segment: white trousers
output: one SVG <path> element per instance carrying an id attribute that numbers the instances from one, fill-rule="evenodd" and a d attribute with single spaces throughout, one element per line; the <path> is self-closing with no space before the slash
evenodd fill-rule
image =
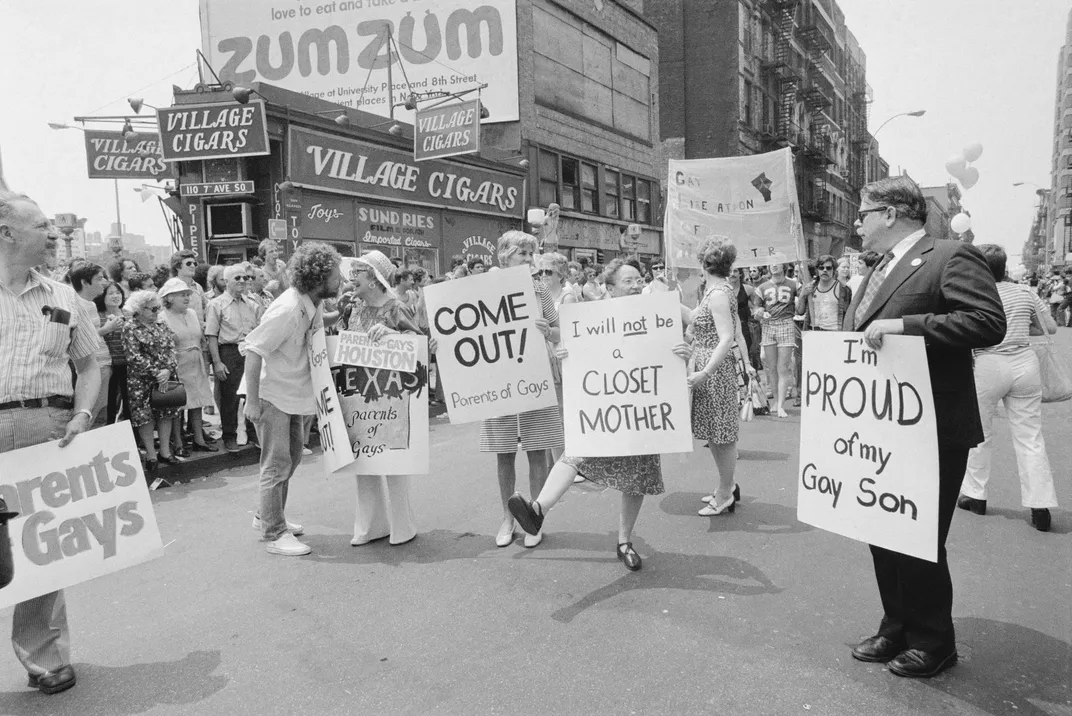
<path id="1" fill-rule="evenodd" d="M 406 542 L 417 534 L 416 520 L 410 501 L 410 475 L 356 475 L 356 500 L 353 538 L 351 544 L 355 546 L 389 536 L 391 545 Z"/>
<path id="2" fill-rule="evenodd" d="M 1041 427 L 1041 383 L 1038 360 L 1031 347 L 1014 354 L 983 354 L 976 357 L 974 374 L 985 441 L 970 450 L 961 492 L 966 496 L 984 501 L 987 497 L 987 483 L 990 475 L 992 442 L 992 423 L 999 400 L 1004 404 L 1012 434 L 1021 487 L 1022 506 L 1030 508 L 1052 508 L 1058 505 L 1050 466 Z"/>

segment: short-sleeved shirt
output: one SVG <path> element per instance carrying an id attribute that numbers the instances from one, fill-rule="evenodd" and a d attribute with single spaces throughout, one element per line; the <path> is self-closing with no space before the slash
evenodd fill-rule
<path id="1" fill-rule="evenodd" d="M 288 415 L 313 415 L 316 411 L 308 350 L 311 330 L 323 326 L 322 307 L 315 306 L 310 298 L 290 287 L 276 299 L 265 312 L 259 325 L 246 336 L 245 347 L 247 352 L 254 352 L 263 359 L 260 378 L 259 397 Z"/>
<path id="2" fill-rule="evenodd" d="M 975 350 L 975 355 L 994 354 L 1014 354 L 1029 347 L 1030 326 L 1035 313 L 1048 314 L 1049 310 L 1046 304 L 1028 287 L 1006 281 L 997 282 L 997 288 L 1005 312 L 1007 325 L 1005 337 L 999 345 Z"/>
<path id="3" fill-rule="evenodd" d="M 97 329 L 101 327 L 101 320 L 94 302 L 86 300 L 79 296 L 79 300 L 86 311 L 89 315 L 97 336 L 99 344 L 97 352 L 97 362 L 98 366 L 109 366 L 111 363 L 111 356 L 107 345 Z"/>
<path id="4" fill-rule="evenodd" d="M 235 298 L 229 291 L 209 301 L 206 313 L 205 336 L 216 336 L 220 345 L 239 345 L 257 325 L 264 310 L 255 300 L 245 295 Z"/>
<path id="5" fill-rule="evenodd" d="M 770 314 L 769 321 L 791 320 L 795 313 L 795 307 L 796 297 L 799 290 L 799 285 L 795 280 L 786 278 L 783 282 L 776 284 L 769 280 L 762 283 L 756 290 L 762 299 L 765 311 Z"/>
<path id="6" fill-rule="evenodd" d="M 35 271 L 30 271 L 29 281 L 21 294 L 17 295 L 0 282 L 0 366 L 0 402 L 45 398 L 54 395 L 73 397 L 73 382 L 68 360 L 80 360 L 97 354 L 99 337 L 93 325 L 91 314 L 71 287 L 49 279 Z M 71 316 L 67 324 L 52 321 L 43 311 L 46 307 L 66 310 Z"/>

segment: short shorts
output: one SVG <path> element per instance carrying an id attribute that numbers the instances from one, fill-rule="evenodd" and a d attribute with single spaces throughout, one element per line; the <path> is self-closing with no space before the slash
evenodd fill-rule
<path id="1" fill-rule="evenodd" d="M 773 345 L 789 347 L 795 346 L 797 333 L 792 319 L 781 319 L 762 323 L 762 335 L 761 346 Z"/>

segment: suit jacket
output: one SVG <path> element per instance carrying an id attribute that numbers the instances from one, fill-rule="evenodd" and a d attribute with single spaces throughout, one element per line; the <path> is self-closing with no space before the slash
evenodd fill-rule
<path id="1" fill-rule="evenodd" d="M 850 304 L 843 326 L 844 330 L 864 330 L 872 320 L 903 318 L 905 335 L 921 336 L 925 339 L 928 364 L 935 406 L 939 446 L 973 447 L 983 440 L 974 378 L 972 349 L 996 345 L 1003 340 L 1006 329 L 1005 313 L 992 274 L 980 252 L 973 245 L 951 240 L 938 240 L 926 234 L 901 257 L 881 286 L 859 323 L 855 325 L 855 313 L 874 271 L 869 272 Z"/>

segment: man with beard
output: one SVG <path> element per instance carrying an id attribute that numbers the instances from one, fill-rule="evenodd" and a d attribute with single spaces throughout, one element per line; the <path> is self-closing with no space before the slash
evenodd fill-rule
<path id="1" fill-rule="evenodd" d="M 622 494 L 616 555 L 630 571 L 636 571 L 642 567 L 641 557 L 633 548 L 631 540 L 633 530 L 645 496 L 662 494 L 664 489 L 659 455 L 632 455 L 616 457 L 562 457 L 552 469 L 538 497 L 531 501 L 518 492 L 509 499 L 508 506 L 513 517 L 528 534 L 535 535 L 540 532 L 546 514 L 561 498 L 573 483 L 578 473 L 593 483 L 620 490 Z M 603 275 L 609 299 L 640 295 L 643 285 L 641 275 L 635 263 L 615 259 L 608 264 Z M 682 341 L 672 349 L 685 362 L 691 357 L 691 349 Z M 568 352 L 559 348 L 558 355 L 561 360 L 568 360 Z"/>
<path id="2" fill-rule="evenodd" d="M 937 239 L 926 233 L 927 203 L 919 187 L 905 175 L 876 181 L 862 188 L 856 228 L 865 249 L 877 252 L 881 259 L 865 278 L 846 313 L 842 329 L 862 332 L 864 342 L 872 349 L 881 349 L 884 335 L 908 335 L 924 337 L 935 409 L 938 450 L 937 474 L 932 476 L 938 483 L 938 528 L 937 563 L 871 545 L 874 567 L 884 613 L 877 633 L 854 647 L 852 657 L 866 662 L 888 662 L 889 671 L 904 677 L 932 677 L 958 661 L 951 610 L 953 593 L 945 546 L 970 449 L 984 440 L 974 380 L 972 349 L 997 345 L 1005 337 L 1006 319 L 993 275 L 978 248 L 963 242 Z"/>

